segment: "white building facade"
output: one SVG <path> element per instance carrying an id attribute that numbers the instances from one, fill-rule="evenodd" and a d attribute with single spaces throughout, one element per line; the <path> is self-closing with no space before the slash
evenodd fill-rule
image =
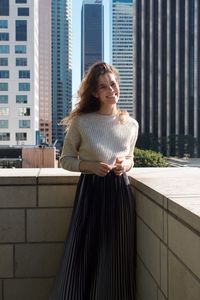
<path id="1" fill-rule="evenodd" d="M 14 146 L 17 145 L 35 145 L 39 143 L 39 103 L 38 48 L 38 0 L 0 0 L 0 145 Z"/>
<path id="2" fill-rule="evenodd" d="M 111 11 L 111 18 L 112 22 L 111 27 L 111 58 L 112 64 L 116 67 L 119 72 L 120 76 L 120 92 L 119 107 L 124 110 L 129 111 L 130 115 L 135 116 L 134 91 L 134 76 L 135 72 L 134 63 L 134 24 L 134 4 L 135 0 L 112 0 Z"/>

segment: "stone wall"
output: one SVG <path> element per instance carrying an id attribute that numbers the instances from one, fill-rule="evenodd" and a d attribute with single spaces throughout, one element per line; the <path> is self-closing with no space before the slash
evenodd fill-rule
<path id="1" fill-rule="evenodd" d="M 70 176 L 60 169 L 21 169 L 5 170 L 5 169 L 0 172 L 0 275 L 0 300 L 47 300 L 63 251 L 63 242 L 65 238 L 71 214 L 76 184 L 78 179 L 77 175 Z"/>
<path id="2" fill-rule="evenodd" d="M 137 280 L 138 300 L 200 300 L 200 188 L 199 184 L 200 180 L 200 169 L 196 168 L 177 168 L 157 169 L 149 168 L 147 169 L 137 169 L 129 179 L 134 189 L 137 211 L 137 249 L 138 253 Z"/>
<path id="3" fill-rule="evenodd" d="M 74 196 L 79 174 L 65 171 L 61 169 L 5 169 L 0 171 L 0 300 L 47 300 L 63 253 L 63 242 L 66 236 L 72 210 Z M 200 300 L 200 191 L 199 187 L 200 175 L 200 169 L 185 168 L 149 169 L 135 169 L 130 175 L 130 180 L 136 200 L 137 209 L 138 255 L 137 276 L 138 300 Z"/>

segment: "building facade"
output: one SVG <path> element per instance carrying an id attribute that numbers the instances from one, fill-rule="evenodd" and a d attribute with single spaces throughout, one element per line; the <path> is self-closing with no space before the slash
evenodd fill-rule
<path id="1" fill-rule="evenodd" d="M 104 60 L 104 7 L 101 0 L 84 0 L 82 5 L 81 20 L 81 77 L 82 79 L 85 73 L 91 65 L 97 62 Z"/>
<path id="2" fill-rule="evenodd" d="M 39 143 L 39 104 L 38 57 L 38 0 L 0 0 L 0 145 L 34 145 Z"/>
<path id="3" fill-rule="evenodd" d="M 136 42 L 137 46 L 136 51 L 136 78 L 137 120 L 139 121 L 141 134 L 152 135 L 160 144 L 160 149 L 164 154 L 171 155 L 184 155 L 190 147 L 190 155 L 195 156 L 200 154 L 197 144 L 200 139 L 200 53 L 200 2 L 197 0 L 168 0 L 164 1 L 160 0 L 136 0 Z"/>
<path id="4" fill-rule="evenodd" d="M 60 121 L 70 113 L 72 108 L 72 0 L 52 0 L 52 68 L 52 142 L 55 143 L 58 148 L 62 147 L 64 135 L 64 129 L 62 125 L 60 125 Z"/>
<path id="5" fill-rule="evenodd" d="M 134 20 L 135 16 L 134 12 L 135 8 L 135 0 L 112 0 L 111 15 L 111 60 L 113 65 L 118 69 L 120 77 L 120 92 L 119 107 L 124 110 L 129 111 L 130 115 L 135 116 L 135 96 L 134 92 L 135 90 L 134 86 L 135 82 L 135 71 L 134 48 Z"/>
<path id="6" fill-rule="evenodd" d="M 41 142 L 49 144 L 53 143 L 52 142 L 52 123 L 51 90 L 52 79 L 51 70 L 52 70 L 51 63 L 51 52 L 52 54 L 51 47 L 51 0 L 43 0 L 39 2 L 39 122 Z"/>

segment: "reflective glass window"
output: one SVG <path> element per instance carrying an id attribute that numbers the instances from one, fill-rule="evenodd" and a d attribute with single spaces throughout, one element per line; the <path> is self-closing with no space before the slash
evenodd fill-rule
<path id="1" fill-rule="evenodd" d="M 8 83 L 4 83 L 0 82 L 0 91 L 8 91 Z"/>
<path id="2" fill-rule="evenodd" d="M 0 104 L 7 104 L 8 102 L 8 95 L 0 95 Z"/>
<path id="3" fill-rule="evenodd" d="M 9 78 L 9 71 L 7 70 L 0 70 L 0 78 Z"/>
<path id="4" fill-rule="evenodd" d="M 10 52 L 10 48 L 9 45 L 0 45 L 0 53 L 4 54 L 8 54 Z"/>
<path id="5" fill-rule="evenodd" d="M 8 20 L 0 20 L 0 28 L 4 28 L 2 29 L 7 28 L 8 28 Z"/>
<path id="6" fill-rule="evenodd" d="M 2 133 L 1 131 L 0 136 L 0 141 L 9 141 L 10 139 L 10 133 Z"/>
<path id="7" fill-rule="evenodd" d="M 16 103 L 27 103 L 28 102 L 27 99 L 27 95 L 16 95 Z"/>
<path id="8" fill-rule="evenodd" d="M 19 91 L 30 91 L 30 83 L 19 83 Z"/>
<path id="9" fill-rule="evenodd" d="M 16 20 L 16 41 L 27 41 L 27 21 L 25 20 Z"/>
<path id="10" fill-rule="evenodd" d="M 19 128 L 30 128 L 30 120 L 19 120 Z"/>
<path id="11" fill-rule="evenodd" d="M 29 16 L 29 8 L 18 8 L 18 16 Z"/>
<path id="12" fill-rule="evenodd" d="M 27 66 L 27 58 L 16 58 L 16 66 Z"/>
<path id="13" fill-rule="evenodd" d="M 16 141 L 23 141 L 27 140 L 27 133 L 19 132 L 17 133 L 16 133 L 15 137 L 16 135 Z"/>
<path id="14" fill-rule="evenodd" d="M 0 58 L 0 66 L 8 66 L 8 58 Z"/>
<path id="15" fill-rule="evenodd" d="M 9 41 L 9 33 L 5 32 L 7 33 L 3 32 L 0 32 L 0 41 Z"/>
<path id="16" fill-rule="evenodd" d="M 9 16 L 9 0 L 0 0 L 0 16 Z"/>
<path id="17" fill-rule="evenodd" d="M 8 128 L 8 120 L 0 120 L 0 128 Z"/>
<path id="18" fill-rule="evenodd" d="M 19 78 L 30 78 L 30 71 L 28 70 L 21 70 L 23 71 L 19 71 Z"/>
<path id="19" fill-rule="evenodd" d="M 15 48 L 15 53 L 20 54 L 25 54 L 26 52 L 26 45 L 16 45 Z"/>

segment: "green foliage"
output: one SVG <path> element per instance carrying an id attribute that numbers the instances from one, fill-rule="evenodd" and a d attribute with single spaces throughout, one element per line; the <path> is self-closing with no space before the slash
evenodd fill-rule
<path id="1" fill-rule="evenodd" d="M 134 166 L 137 167 L 168 167 L 168 163 L 167 162 L 161 153 L 150 150 L 143 150 L 136 148 L 135 147 L 134 158 Z"/>

